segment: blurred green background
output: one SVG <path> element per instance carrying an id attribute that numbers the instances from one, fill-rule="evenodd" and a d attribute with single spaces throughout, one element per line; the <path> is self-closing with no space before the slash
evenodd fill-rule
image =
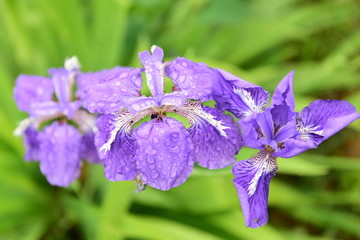
<path id="1" fill-rule="evenodd" d="M 18 111 L 12 96 L 15 78 L 20 74 L 47 75 L 47 68 L 62 66 L 65 58 L 75 55 L 79 57 L 83 71 L 94 71 L 121 65 L 139 67 L 137 52 L 149 49 L 153 43 L 164 48 L 167 60 L 181 56 L 227 70 L 244 79 L 261 85 L 271 92 L 279 81 L 291 70 L 295 70 L 295 91 L 298 110 L 318 98 L 334 98 L 348 100 L 360 110 L 360 3 L 355 0 L 280 0 L 274 1 L 256 0 L 5 0 L 0 1 L 0 239 L 177 239 L 181 240 L 222 239 L 293 239 L 297 240 L 360 239 L 360 121 L 355 122 L 316 149 L 291 159 L 278 159 L 279 171 L 271 184 L 269 200 L 270 223 L 259 229 L 246 229 L 232 179 L 231 168 L 211 171 L 197 167 L 184 185 L 166 192 L 150 188 L 140 193 L 134 193 L 134 182 L 110 182 L 104 179 L 102 167 L 85 164 L 81 179 L 65 189 L 50 186 L 41 174 L 37 162 L 24 162 L 22 140 L 11 133 L 26 114 Z M 254 151 L 242 149 L 237 157 L 241 161 L 253 155 Z"/>

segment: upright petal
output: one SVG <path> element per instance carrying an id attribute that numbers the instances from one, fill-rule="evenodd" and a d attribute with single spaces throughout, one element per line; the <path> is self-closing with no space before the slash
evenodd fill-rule
<path id="1" fill-rule="evenodd" d="M 44 130 L 39 133 L 38 140 L 40 145 L 39 156 L 41 172 L 45 175 L 50 184 L 63 187 L 66 187 L 78 177 L 80 173 L 81 161 L 80 157 L 81 145 L 81 137 L 77 129 L 70 125 L 54 122 L 54 123 L 44 128 Z"/>
<path id="2" fill-rule="evenodd" d="M 14 90 L 14 97 L 18 106 L 20 110 L 30 112 L 32 104 L 52 100 L 53 93 L 54 91 L 52 82 L 50 78 L 41 77 L 37 76 L 21 75 L 16 79 L 16 84 Z"/>
<path id="3" fill-rule="evenodd" d="M 184 126 L 178 121 L 172 118 L 166 117 L 163 119 L 153 119 L 152 121 L 144 123 L 137 128 L 134 134 L 139 146 L 139 150 L 137 158 L 137 167 L 141 174 L 142 180 L 145 183 L 151 186 L 165 191 L 184 183 L 192 171 L 194 161 L 192 153 L 193 153 L 193 146 L 189 135 Z"/>
<path id="4" fill-rule="evenodd" d="M 294 71 L 292 71 L 286 75 L 281 81 L 278 85 L 275 91 L 270 105 L 272 106 L 285 104 L 290 107 L 291 110 L 294 110 L 295 106 L 295 103 L 293 91 L 293 83 Z"/>
<path id="5" fill-rule="evenodd" d="M 124 108 L 126 101 L 132 98 L 137 97 L 140 93 L 142 81 L 140 69 L 133 69 L 117 67 L 109 70 L 104 70 L 96 73 L 81 75 L 79 77 L 80 86 L 81 90 L 78 93 L 84 102 L 84 107 L 88 109 L 91 112 L 104 113 L 104 114 L 116 112 Z"/>
<path id="6" fill-rule="evenodd" d="M 55 92 L 57 98 L 60 103 L 65 105 L 69 103 L 71 101 L 72 91 L 72 84 L 73 86 L 75 80 L 74 76 L 75 76 L 72 72 L 68 72 L 65 68 L 61 68 L 55 69 L 57 68 L 53 68 L 49 70 L 49 74 L 52 76 L 53 84 Z"/>
<path id="7" fill-rule="evenodd" d="M 194 150 L 195 160 L 200 166 L 212 169 L 217 169 L 226 167 L 234 163 L 235 159 L 234 154 L 235 156 L 243 145 L 239 126 L 230 115 L 225 115 L 217 109 L 213 109 L 209 107 L 204 107 L 203 110 L 208 113 L 214 116 L 217 121 L 222 121 L 228 128 L 224 130 L 226 132 L 227 138 L 221 135 L 218 130 L 203 119 L 197 122 L 188 129 L 191 138 L 194 145 Z"/>
<path id="8" fill-rule="evenodd" d="M 165 75 L 164 70 L 164 65 L 163 60 L 164 54 L 163 50 L 159 47 L 155 46 L 152 46 L 151 50 L 151 54 L 147 51 L 141 52 L 139 53 L 139 57 L 145 69 L 145 70 L 148 86 L 152 95 L 156 100 L 160 101 L 161 97 L 163 96 L 164 90 L 164 79 Z"/>
<path id="9" fill-rule="evenodd" d="M 196 63 L 184 58 L 180 57 L 172 61 L 167 64 L 165 70 L 166 75 L 171 78 L 175 86 L 176 90 L 184 91 L 186 93 L 186 97 L 189 99 L 204 101 L 212 100 L 212 93 L 214 85 L 218 80 L 219 74 L 214 70 L 210 68 L 204 63 Z"/>
<path id="10" fill-rule="evenodd" d="M 276 158 L 272 156 L 270 152 L 266 150 L 259 152 L 256 156 L 247 160 L 237 162 L 233 167 L 234 178 L 233 182 L 237 190 L 245 220 L 247 227 L 256 228 L 266 224 L 268 220 L 268 214 L 267 209 L 269 188 L 270 180 L 275 174 L 277 170 Z"/>

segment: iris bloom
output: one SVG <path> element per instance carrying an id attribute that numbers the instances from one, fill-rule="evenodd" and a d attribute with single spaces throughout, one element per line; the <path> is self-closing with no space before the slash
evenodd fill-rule
<path id="1" fill-rule="evenodd" d="M 19 109 L 29 113 L 29 118 L 23 120 L 15 131 L 15 135 L 23 135 L 26 150 L 25 159 L 29 161 L 34 160 L 40 162 L 40 170 L 46 177 L 50 184 L 63 187 L 67 186 L 79 176 L 81 165 L 81 159 L 85 159 L 92 163 L 100 161 L 98 157 L 94 143 L 95 125 L 95 119 L 87 111 L 80 109 L 82 103 L 80 99 L 73 98 L 72 90 L 75 84 L 76 78 L 80 73 L 77 58 L 70 58 L 65 63 L 65 68 L 53 69 L 48 70 L 51 77 L 30 76 L 28 75 L 21 75 L 17 78 L 14 92 L 14 96 Z"/>
<path id="2" fill-rule="evenodd" d="M 184 183 L 192 171 L 195 161 L 201 166 L 213 169 L 222 168 L 233 164 L 237 153 L 242 145 L 239 127 L 232 117 L 225 114 L 217 108 L 203 107 L 202 102 L 213 99 L 213 89 L 219 75 L 216 70 L 212 69 L 201 63 L 195 63 L 183 58 L 178 58 L 170 62 L 163 62 L 163 50 L 153 45 L 151 52 L 145 51 L 138 54 L 144 68 L 127 68 L 117 67 L 113 69 L 83 75 L 80 80 L 80 85 L 84 85 L 85 107 L 91 112 L 100 113 L 97 123 L 99 130 L 95 138 L 95 143 L 99 150 L 100 156 L 104 161 L 105 177 L 112 181 L 136 180 L 140 191 L 146 185 L 163 190 L 167 190 Z M 151 93 L 150 97 L 140 95 L 142 87 L 141 72 L 145 72 L 147 84 Z M 166 113 L 173 113 L 186 117 L 191 125 L 188 129 L 178 120 L 167 116 Z M 172 93 L 164 93 L 164 77 L 170 78 L 174 85 Z M 146 116 L 151 116 L 151 120 L 142 123 L 136 129 L 134 125 Z"/>
<path id="3" fill-rule="evenodd" d="M 290 72 L 280 83 L 277 87 L 269 107 L 266 107 L 269 96 L 268 92 L 259 87 L 241 88 L 234 88 L 234 92 L 239 97 L 233 101 L 225 98 L 223 106 L 232 106 L 234 114 L 238 116 L 242 131 L 242 135 L 246 146 L 260 150 L 255 157 L 242 161 L 237 162 L 233 167 L 233 173 L 235 177 L 233 182 L 238 192 L 247 227 L 255 228 L 266 224 L 268 220 L 267 205 L 270 179 L 275 175 L 277 168 L 276 157 L 290 158 L 312 148 L 315 148 L 322 142 L 346 126 L 360 117 L 360 115 L 354 107 L 349 102 L 338 100 L 316 100 L 306 107 L 299 113 L 294 111 L 293 80 L 293 72 Z"/>

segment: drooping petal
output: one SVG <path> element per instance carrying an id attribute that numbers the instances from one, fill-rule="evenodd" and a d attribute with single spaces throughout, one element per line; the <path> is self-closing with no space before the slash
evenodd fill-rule
<path id="1" fill-rule="evenodd" d="M 40 145 L 39 156 L 41 172 L 45 175 L 49 183 L 57 186 L 66 187 L 78 177 L 80 173 L 81 161 L 80 157 L 81 145 L 81 137 L 77 129 L 70 125 L 55 122 L 44 128 L 43 131 L 39 133 L 38 140 Z"/>
<path id="2" fill-rule="evenodd" d="M 85 160 L 90 163 L 102 163 L 102 161 L 99 157 L 98 154 L 97 149 L 94 142 L 95 134 L 91 131 L 87 132 L 85 132 L 82 136 L 81 145 L 82 149 L 81 150 L 81 159 Z"/>
<path id="3" fill-rule="evenodd" d="M 39 147 L 38 134 L 39 134 L 37 130 L 31 125 L 24 131 L 23 135 L 24 139 L 25 151 L 25 157 L 24 157 L 26 161 L 38 161 L 39 159 L 39 155 L 38 157 L 39 151 Z"/>
<path id="4" fill-rule="evenodd" d="M 286 157 L 284 158 L 292 157 L 312 148 L 316 148 L 319 144 L 333 135 L 354 121 L 360 118 L 360 115 L 357 111 L 354 106 L 347 102 L 342 100 L 316 100 L 302 110 L 299 116 L 297 128 L 298 131 L 298 135 L 284 142 L 284 148 L 281 153 L 277 153 L 277 156 Z"/>
<path id="5" fill-rule="evenodd" d="M 269 93 L 260 87 L 254 84 L 250 83 L 231 74 L 221 69 L 215 69 L 220 74 L 220 78 L 217 82 L 216 86 L 213 89 L 213 98 L 217 103 L 218 107 L 224 111 L 229 111 L 234 114 L 238 118 L 244 118 L 249 116 L 254 113 L 263 111 L 267 103 L 269 97 Z"/>
<path id="6" fill-rule="evenodd" d="M 103 160 L 105 177 L 111 181 L 116 181 L 131 180 L 135 178 L 137 174 L 135 158 L 138 150 L 137 144 L 133 137 L 126 130 L 126 128 L 118 127 L 119 116 L 122 115 L 109 114 L 105 115 L 100 115 L 97 120 L 98 131 L 95 136 L 95 145 L 98 150 L 99 157 Z M 111 147 L 106 151 L 102 150 L 107 143 Z"/>
<path id="7" fill-rule="evenodd" d="M 172 118 L 166 117 L 162 120 L 154 119 L 149 122 L 145 122 L 137 128 L 134 134 L 139 146 L 139 150 L 137 158 L 137 167 L 141 175 L 143 182 L 151 186 L 165 191 L 184 183 L 192 171 L 194 162 L 193 155 L 193 146 L 189 135 L 182 123 Z"/>
<path id="8" fill-rule="evenodd" d="M 230 115 L 225 115 L 217 109 L 213 109 L 209 107 L 203 107 L 204 111 L 214 116 L 216 120 L 221 121 L 229 128 L 225 130 L 227 137 L 222 136 L 216 128 L 203 120 L 198 121 L 188 129 L 191 138 L 194 145 L 194 150 L 195 160 L 200 166 L 212 169 L 217 169 L 226 167 L 234 163 L 235 159 L 234 154 L 235 156 L 243 145 L 239 126 Z"/>
<path id="9" fill-rule="evenodd" d="M 163 96 L 164 88 L 164 82 L 163 78 L 165 77 L 163 60 L 164 54 L 163 50 L 159 47 L 155 46 L 152 46 L 151 51 L 151 55 L 149 51 L 144 51 L 139 53 L 139 57 L 145 69 L 146 76 L 149 89 L 153 97 L 158 101 L 160 101 L 161 97 Z"/>
<path id="10" fill-rule="evenodd" d="M 52 96 L 54 91 L 52 83 L 51 78 L 40 77 L 38 76 L 20 75 L 16 80 L 16 84 L 14 90 L 14 97 L 18 106 L 20 110 L 30 112 L 32 103 L 35 103 L 52 100 Z"/>
<path id="11" fill-rule="evenodd" d="M 103 113 L 104 114 L 116 112 L 124 108 L 126 101 L 132 98 L 137 97 L 140 93 L 142 81 L 140 69 L 133 69 L 118 67 L 113 69 L 100 71 L 101 72 L 83 74 L 79 75 L 79 88 L 81 89 L 78 94 L 84 102 L 84 107 L 88 109 L 91 112 Z"/>
<path id="12" fill-rule="evenodd" d="M 180 57 L 168 63 L 165 68 L 165 72 L 167 76 L 171 78 L 175 86 L 176 90 L 184 91 L 187 95 L 186 97 L 189 99 L 204 101 L 212 100 L 212 93 L 214 85 L 218 80 L 219 74 L 214 70 L 210 68 L 204 63 L 196 63 L 184 58 Z"/>
<path id="13" fill-rule="evenodd" d="M 272 156 L 270 152 L 265 150 L 259 152 L 256 156 L 247 160 L 237 162 L 233 167 L 234 178 L 233 182 L 237 190 L 244 216 L 245 222 L 247 227 L 256 228 L 266 224 L 268 220 L 268 214 L 267 209 L 269 188 L 270 180 L 275 174 L 277 170 L 276 158 Z"/>
<path id="14" fill-rule="evenodd" d="M 286 75 L 281 81 L 278 85 L 275 91 L 270 104 L 272 108 L 275 105 L 282 105 L 284 104 L 290 107 L 291 110 L 293 111 L 295 107 L 295 103 L 293 91 L 293 83 L 294 71 L 292 71 Z"/>
<path id="15" fill-rule="evenodd" d="M 138 172 L 136 168 L 136 157 L 138 149 L 138 146 L 134 138 L 129 134 L 123 131 L 118 133 L 116 138 L 112 145 L 111 149 L 105 153 L 104 160 L 104 170 L 105 176 L 108 180 L 113 181 L 133 180 L 137 176 Z"/>

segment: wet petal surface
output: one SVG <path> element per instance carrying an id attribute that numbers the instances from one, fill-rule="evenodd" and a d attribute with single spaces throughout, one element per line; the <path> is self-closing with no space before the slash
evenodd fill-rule
<path id="1" fill-rule="evenodd" d="M 66 187 L 78 177 L 80 173 L 81 161 L 80 157 L 81 141 L 81 137 L 77 129 L 70 125 L 54 122 L 54 123 L 46 127 L 39 134 L 38 140 L 40 144 L 39 158 L 40 162 L 40 170 L 46 177 L 50 184 L 58 186 Z"/>
<path id="2" fill-rule="evenodd" d="M 137 168 L 141 174 L 143 182 L 155 188 L 166 190 L 180 185 L 185 182 L 192 171 L 194 161 L 192 153 L 193 149 L 192 143 L 189 135 L 182 123 L 172 118 L 167 117 L 161 120 L 153 119 L 152 121 L 144 123 L 136 129 L 134 136 L 136 139 L 139 146 L 139 152 L 137 158 Z"/>

